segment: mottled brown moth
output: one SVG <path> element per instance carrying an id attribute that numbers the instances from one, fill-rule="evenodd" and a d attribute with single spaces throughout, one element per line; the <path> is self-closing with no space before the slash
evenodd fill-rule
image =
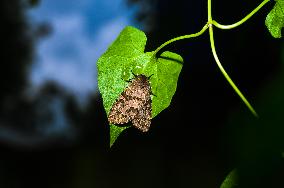
<path id="1" fill-rule="evenodd" d="M 141 74 L 136 76 L 130 82 L 130 83 L 122 93 L 113 105 L 110 111 L 108 118 L 109 123 L 114 124 L 125 124 L 131 121 L 132 125 L 143 132 L 148 132 L 151 122 L 152 105 L 151 96 L 151 87 L 149 81 L 149 77 Z"/>

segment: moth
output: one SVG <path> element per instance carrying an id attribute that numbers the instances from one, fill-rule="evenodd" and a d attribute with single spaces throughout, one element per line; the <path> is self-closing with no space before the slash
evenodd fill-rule
<path id="1" fill-rule="evenodd" d="M 109 113 L 108 118 L 109 123 L 114 124 L 125 124 L 131 122 L 133 126 L 143 132 L 147 132 L 149 130 L 151 122 L 152 107 L 151 92 L 151 87 L 149 81 L 149 77 L 142 74 L 135 76 L 136 77 L 130 81 L 130 83 L 122 93 L 113 105 Z"/>

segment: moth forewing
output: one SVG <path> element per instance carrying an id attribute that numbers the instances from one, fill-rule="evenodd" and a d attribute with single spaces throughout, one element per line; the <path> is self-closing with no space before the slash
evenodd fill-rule
<path id="1" fill-rule="evenodd" d="M 135 77 L 126 88 L 119 97 L 113 105 L 111 109 L 108 117 L 108 121 L 113 124 L 125 124 L 132 121 L 133 126 L 144 132 L 148 132 L 151 122 L 152 105 L 151 96 L 151 87 L 149 82 L 149 78 L 142 74 L 135 76 Z"/>

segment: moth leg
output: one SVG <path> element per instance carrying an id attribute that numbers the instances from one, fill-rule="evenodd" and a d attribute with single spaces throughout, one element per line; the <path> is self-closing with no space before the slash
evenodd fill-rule
<path id="1" fill-rule="evenodd" d="M 158 96 L 156 95 L 151 91 L 150 95 L 152 95 L 156 97 Z"/>

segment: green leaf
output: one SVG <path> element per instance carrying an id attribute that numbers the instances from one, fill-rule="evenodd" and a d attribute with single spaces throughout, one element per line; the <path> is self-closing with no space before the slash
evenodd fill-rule
<path id="1" fill-rule="evenodd" d="M 281 38 L 281 30 L 284 26 L 284 0 L 275 0 L 276 2 L 273 8 L 267 16 L 265 22 L 266 25 L 269 31 L 274 38 Z"/>
<path id="2" fill-rule="evenodd" d="M 163 110 L 169 106 L 172 98 L 176 90 L 178 77 L 182 67 L 183 59 L 178 55 L 171 52 L 165 52 L 161 54 L 159 58 L 155 58 L 153 52 L 148 52 L 144 53 L 147 38 L 143 32 L 133 27 L 128 26 L 122 31 L 118 37 L 103 55 L 99 59 L 97 63 L 98 71 L 98 86 L 103 99 L 103 104 L 107 114 L 108 114 L 113 104 L 127 86 L 130 79 L 134 78 L 132 72 L 137 75 L 140 74 L 150 77 L 150 84 L 153 95 L 152 100 L 152 118 L 159 114 Z M 129 127 L 125 127 L 110 125 L 110 145 L 113 144 L 122 131 Z"/>
<path id="3" fill-rule="evenodd" d="M 220 187 L 221 188 L 237 188 L 238 186 L 238 177 L 237 170 L 235 169 L 231 171 L 227 176 Z"/>
<path id="4" fill-rule="evenodd" d="M 121 133 L 122 132 L 126 129 L 128 128 L 128 126 L 122 127 L 116 126 L 112 124 L 110 124 L 110 147 L 113 145 L 117 138 Z"/>

